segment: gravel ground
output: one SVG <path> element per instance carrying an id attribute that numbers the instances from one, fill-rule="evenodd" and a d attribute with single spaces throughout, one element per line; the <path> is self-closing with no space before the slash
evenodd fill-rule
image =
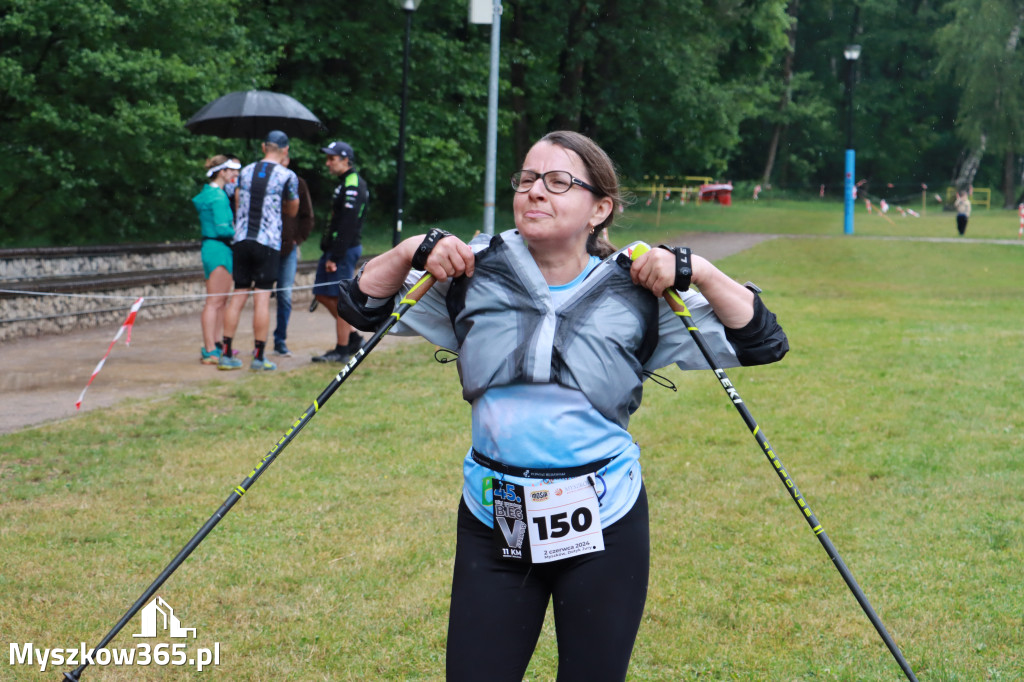
<path id="1" fill-rule="evenodd" d="M 117 327 L 92 329 L 63 335 L 19 339 L 0 346 L 0 434 L 75 417 L 78 413 L 115 405 L 126 400 L 147 400 L 180 391 L 196 390 L 212 379 L 232 381 L 249 371 L 224 372 L 198 362 L 201 337 L 198 315 L 149 320 L 140 316 L 133 328 L 130 347 L 119 339 L 85 396 L 80 412 L 75 410 L 75 403 L 117 331 Z M 269 355 L 284 373 L 310 363 L 310 358 L 334 346 L 333 322 L 325 311 L 308 312 L 310 292 L 295 291 L 288 343 L 294 357 L 280 358 Z M 712 261 L 731 255 L 775 236 L 763 234 L 698 233 L 682 233 L 677 241 Z M 246 353 L 251 347 L 251 302 L 246 308 L 239 326 L 238 347 Z M 325 385 L 338 369 L 324 365 Z M 403 340 L 389 338 L 380 347 Z"/>

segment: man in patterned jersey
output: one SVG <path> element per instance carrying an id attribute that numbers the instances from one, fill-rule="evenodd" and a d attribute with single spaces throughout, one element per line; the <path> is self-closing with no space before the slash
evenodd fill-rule
<path id="1" fill-rule="evenodd" d="M 241 169 L 236 193 L 235 237 L 233 247 L 233 271 L 235 290 L 224 315 L 224 349 L 218 367 L 223 370 L 239 369 L 243 362 L 232 355 L 232 340 L 250 289 L 253 293 L 254 307 L 253 324 L 255 352 L 249 368 L 258 371 L 276 370 L 276 364 L 265 359 L 264 354 L 269 327 L 269 310 L 270 292 L 278 275 L 282 240 L 282 216 L 296 216 L 299 204 L 297 175 L 281 164 L 288 155 L 289 140 L 285 132 L 270 131 L 262 145 L 264 159 Z"/>

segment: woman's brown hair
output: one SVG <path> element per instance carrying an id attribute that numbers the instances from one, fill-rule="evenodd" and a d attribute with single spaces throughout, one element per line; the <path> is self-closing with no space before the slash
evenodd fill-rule
<path id="1" fill-rule="evenodd" d="M 613 163 L 605 151 L 587 136 L 571 131 L 552 131 L 538 141 L 557 145 L 578 155 L 587 171 L 589 178 L 588 182 L 600 191 L 602 195 L 610 198 L 614 204 L 609 215 L 588 237 L 586 247 L 589 254 L 604 258 L 614 253 L 616 247 L 602 236 L 605 229 L 611 226 L 617 213 L 623 205 L 623 197 L 621 193 L 618 176 Z"/>

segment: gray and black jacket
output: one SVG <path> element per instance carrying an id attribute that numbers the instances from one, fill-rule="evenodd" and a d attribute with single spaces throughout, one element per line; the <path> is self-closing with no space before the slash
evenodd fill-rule
<path id="1" fill-rule="evenodd" d="M 471 243 L 475 251 L 475 275 L 435 284 L 395 327 L 394 333 L 419 336 L 457 353 L 464 398 L 471 403 L 490 387 L 519 383 L 555 383 L 581 391 L 603 416 L 625 428 L 641 401 L 643 382 L 647 374 L 675 362 L 682 369 L 708 369 L 708 365 L 682 323 L 664 301 L 631 281 L 628 268 L 616 262 L 617 252 L 599 264 L 565 301 L 555 307 L 544 279 L 517 230 L 492 237 L 484 235 Z M 694 320 L 723 367 L 765 364 L 781 359 L 788 350 L 788 339 L 774 316 L 755 293 L 754 319 L 740 330 L 728 329 L 718 320 L 706 299 L 694 290 L 682 294 Z M 354 280 L 343 284 L 338 313 L 359 329 L 373 330 L 386 320 L 405 290 L 386 303 L 366 299 Z M 406 284 L 410 287 L 422 273 L 412 272 Z"/>

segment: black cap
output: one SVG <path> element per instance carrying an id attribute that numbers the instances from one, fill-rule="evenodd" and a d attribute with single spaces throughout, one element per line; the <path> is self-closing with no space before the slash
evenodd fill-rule
<path id="1" fill-rule="evenodd" d="M 322 152 L 328 155 L 333 155 L 354 160 L 354 153 L 352 147 L 347 143 L 343 141 L 333 141 L 328 146 L 321 148 Z"/>
<path id="2" fill-rule="evenodd" d="M 265 139 L 265 142 L 274 144 L 281 148 L 289 147 L 289 138 L 283 131 L 277 130 L 273 130 L 268 133 Z"/>

